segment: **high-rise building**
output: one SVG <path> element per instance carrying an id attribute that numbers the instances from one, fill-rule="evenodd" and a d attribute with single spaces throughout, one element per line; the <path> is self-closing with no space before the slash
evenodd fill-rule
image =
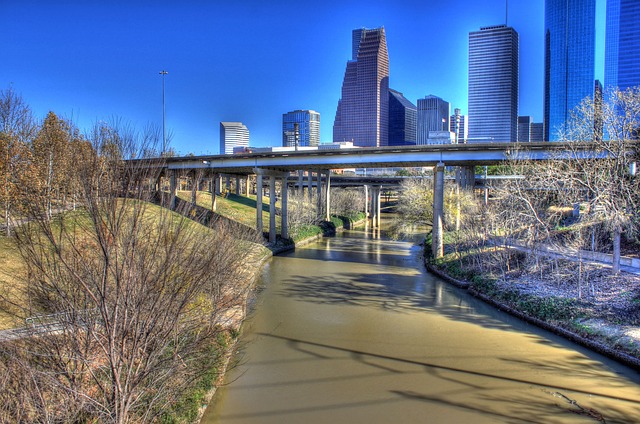
<path id="1" fill-rule="evenodd" d="M 465 143 L 468 137 L 468 133 L 467 116 L 461 114 L 461 110 L 458 108 L 454 108 L 454 114 L 450 116 L 450 126 L 449 130 L 455 134 L 457 143 Z"/>
<path id="2" fill-rule="evenodd" d="M 309 146 L 318 146 L 320 142 L 320 114 L 312 110 L 296 110 L 284 114 L 282 123 L 283 135 L 283 147 Z"/>
<path id="3" fill-rule="evenodd" d="M 389 92 L 389 114 L 388 145 L 392 146 L 405 145 L 416 145 L 416 134 L 417 112 L 416 106 L 403 96 L 400 92 L 390 89 Z"/>
<path id="4" fill-rule="evenodd" d="M 572 112 L 586 96 L 593 97 L 595 56 L 595 28 L 596 0 L 545 0 L 545 71 L 544 94 L 544 120 L 545 140 L 554 141 L 559 139 Z"/>
<path id="5" fill-rule="evenodd" d="M 533 117 L 529 116 L 518 116 L 518 135 L 517 142 L 530 142 L 531 140 L 532 127 L 533 121 Z"/>
<path id="6" fill-rule="evenodd" d="M 368 29 L 353 29 L 352 36 L 352 59 L 347 62 L 342 88 L 341 98 L 338 103 L 333 130 L 333 142 L 351 141 L 357 146 L 383 146 L 388 145 L 389 82 L 389 65 L 385 33 L 384 28 Z"/>
<path id="7" fill-rule="evenodd" d="M 617 87 L 623 90 L 629 87 L 640 86 L 640 2 L 636 0 L 606 0 L 606 30 L 605 53 L 605 88 Z"/>
<path id="8" fill-rule="evenodd" d="M 505 25 L 483 27 L 482 29 L 469 33 L 468 113 L 468 142 L 486 142 L 490 141 L 505 142 L 517 140 L 518 81 L 519 63 L 519 37 L 517 32 L 512 28 Z"/>
<path id="9" fill-rule="evenodd" d="M 450 111 L 450 103 L 434 95 L 429 95 L 424 98 L 417 101 L 417 144 L 428 144 L 429 132 L 434 131 L 449 131 Z"/>
<path id="10" fill-rule="evenodd" d="M 532 123 L 531 126 L 531 136 L 530 141 L 533 142 L 540 142 L 544 141 L 544 124 L 542 123 Z"/>
<path id="11" fill-rule="evenodd" d="M 234 147 L 248 147 L 249 143 L 249 131 L 245 125 L 240 122 L 220 122 L 220 154 L 232 154 Z"/>

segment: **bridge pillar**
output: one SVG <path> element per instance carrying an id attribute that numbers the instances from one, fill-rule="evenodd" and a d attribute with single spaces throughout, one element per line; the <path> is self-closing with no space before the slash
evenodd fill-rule
<path id="1" fill-rule="evenodd" d="M 307 187 L 308 197 L 311 202 L 312 199 L 312 172 L 309 168 L 307 171 Z"/>
<path id="2" fill-rule="evenodd" d="M 240 176 L 238 175 L 236 175 L 235 182 L 235 193 L 236 195 L 240 195 L 241 193 L 240 180 Z"/>
<path id="3" fill-rule="evenodd" d="M 216 186 L 216 182 L 219 178 L 217 173 L 212 175 L 210 183 L 210 190 L 212 201 L 211 205 L 211 209 L 214 213 L 217 209 L 217 205 Z"/>
<path id="4" fill-rule="evenodd" d="M 195 170 L 193 171 L 192 172 L 192 177 L 191 196 L 191 200 L 192 206 L 195 206 L 197 202 L 197 192 L 199 184 L 199 177 L 200 177 L 199 173 Z"/>
<path id="5" fill-rule="evenodd" d="M 443 225 L 444 199 L 444 164 L 440 161 L 434 169 L 434 189 L 433 212 L 432 235 L 432 253 L 434 258 L 439 258 L 443 256 Z"/>
<path id="6" fill-rule="evenodd" d="M 299 196 L 303 196 L 304 189 L 303 186 L 303 179 L 304 171 L 302 170 L 298 170 L 298 178 L 297 193 Z"/>
<path id="7" fill-rule="evenodd" d="M 276 180 L 275 176 L 270 176 L 269 179 L 269 222 L 270 226 L 269 231 L 269 243 L 275 243 L 276 239 L 276 184 Z"/>
<path id="8" fill-rule="evenodd" d="M 376 193 L 376 228 L 380 228 L 381 224 L 381 204 L 382 188 L 381 186 L 377 188 Z"/>
<path id="9" fill-rule="evenodd" d="M 364 187 L 364 195 L 365 199 L 364 206 L 365 222 L 369 217 L 369 186 L 365 184 L 363 187 Z"/>
<path id="10" fill-rule="evenodd" d="M 176 173 L 178 173 L 174 170 L 170 170 L 170 196 L 169 207 L 171 210 L 175 210 L 176 204 L 176 197 L 177 183 L 176 179 L 177 179 Z"/>
<path id="11" fill-rule="evenodd" d="M 256 177 L 257 182 L 256 185 L 256 228 L 259 233 L 263 232 L 262 207 L 262 198 L 263 178 L 262 173 L 258 171 Z"/>
<path id="12" fill-rule="evenodd" d="M 245 195 L 248 197 L 250 194 L 250 187 L 251 177 L 248 175 L 247 174 L 245 181 Z"/>
<path id="13" fill-rule="evenodd" d="M 459 188 L 463 190 L 472 190 L 475 185 L 475 166 L 458 166 L 456 170 L 456 182 Z"/>
<path id="14" fill-rule="evenodd" d="M 325 220 L 329 222 L 331 218 L 330 213 L 331 208 L 330 207 L 330 186 L 331 182 L 330 175 L 330 170 L 326 170 L 325 185 Z"/>
<path id="15" fill-rule="evenodd" d="M 284 174 L 286 175 L 282 178 L 281 199 L 281 235 L 283 239 L 288 239 L 288 188 L 288 175 Z"/>

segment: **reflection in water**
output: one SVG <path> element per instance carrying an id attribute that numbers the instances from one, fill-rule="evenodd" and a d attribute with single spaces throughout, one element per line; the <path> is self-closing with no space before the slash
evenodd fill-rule
<path id="1" fill-rule="evenodd" d="M 619 423 L 640 422 L 640 387 L 637 373 L 500 312 L 425 272 L 419 260 L 420 249 L 412 244 L 376 237 L 372 232 L 352 231 L 274 258 L 265 269 L 254 312 L 243 328 L 239 367 L 230 372 L 227 385 L 221 389 L 205 415 L 204 423 L 361 423 L 417 422 L 440 423 L 583 423 L 596 422 Z"/>

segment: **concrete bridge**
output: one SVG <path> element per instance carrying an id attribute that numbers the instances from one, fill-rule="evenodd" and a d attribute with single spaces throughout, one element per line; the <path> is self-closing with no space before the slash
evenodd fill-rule
<path id="1" fill-rule="evenodd" d="M 153 171 L 158 190 L 162 176 L 170 178 L 170 206 L 174 205 L 178 175 L 188 175 L 194 180 L 192 200 L 195 204 L 195 191 L 203 179 L 208 179 L 212 196 L 212 211 L 216 208 L 216 183 L 221 189 L 221 174 L 236 179 L 236 191 L 241 187 L 240 181 L 250 175 L 256 175 L 256 186 L 260 191 L 265 185 L 269 187 L 270 242 L 276 241 L 276 181 L 281 179 L 282 187 L 294 186 L 301 190 L 306 186 L 310 198 L 315 187 L 319 206 L 323 205 L 328 220 L 330 200 L 331 169 L 406 167 L 434 167 L 433 242 L 435 257 L 442 256 L 442 230 L 445 166 L 460 166 L 457 181 L 462 189 L 472 188 L 475 182 L 474 165 L 492 165 L 514 160 L 550 160 L 600 157 L 589 143 L 563 143 L 557 142 L 511 143 L 490 143 L 332 149 L 278 152 L 263 152 L 235 154 L 142 159 L 127 161 L 128 165 L 136 172 Z M 358 182 L 366 187 L 367 207 L 373 226 L 379 226 L 380 212 L 380 194 L 384 184 L 380 181 Z M 288 188 L 281 192 L 281 236 L 288 239 L 287 208 Z M 263 230 L 262 213 L 262 196 L 257 195 L 256 226 L 259 231 Z"/>

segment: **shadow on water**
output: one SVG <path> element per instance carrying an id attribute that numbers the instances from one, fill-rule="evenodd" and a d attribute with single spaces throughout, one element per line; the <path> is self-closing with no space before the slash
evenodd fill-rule
<path id="1" fill-rule="evenodd" d="M 390 389 L 386 391 L 388 397 L 371 401 L 333 403 L 300 408 L 290 407 L 255 413 L 240 413 L 219 417 L 233 419 L 293 414 L 325 410 L 335 410 L 404 401 L 419 402 L 439 407 L 443 405 L 493 418 L 505 423 L 562 423 L 564 414 L 579 414 L 597 422 L 618 423 L 633 423 L 640 417 L 640 400 L 601 392 L 560 385 L 502 375 L 498 371 L 486 372 L 443 365 L 421 360 L 415 360 L 380 354 L 267 333 L 257 333 L 256 336 L 279 340 L 286 343 L 288 348 L 308 356 L 313 360 L 339 360 L 346 356 L 373 370 L 356 375 L 328 377 L 281 382 L 276 380 L 258 385 L 251 385 L 252 389 L 276 388 L 280 386 L 319 384 L 354 379 L 366 380 L 372 377 L 378 377 L 388 374 L 427 374 L 436 379 L 455 383 L 454 388 L 440 390 L 436 392 Z M 622 403 L 619 409 L 608 406 L 605 418 L 596 409 L 577 403 L 570 397 L 572 393 L 587 395 L 591 400 L 606 399 Z M 502 388 L 501 383 L 514 383 L 538 390 L 536 397 L 516 391 L 505 392 L 499 389 L 494 392 L 486 387 L 490 385 Z M 591 367 L 590 361 L 577 356 L 570 366 L 588 371 Z M 253 366 L 265 365 L 274 367 L 278 362 L 289 363 L 289 359 L 275 360 L 266 363 L 253 362 Z M 522 365 L 529 366 L 554 367 L 553 362 L 545 360 L 544 364 L 529 362 Z M 495 409 L 491 406 L 507 402 L 510 406 L 509 411 Z M 464 393 L 472 394 L 472 399 L 463 402 L 455 398 L 465 399 Z M 563 366 L 553 372 L 564 372 Z M 235 389 L 243 389 L 239 384 Z"/>

